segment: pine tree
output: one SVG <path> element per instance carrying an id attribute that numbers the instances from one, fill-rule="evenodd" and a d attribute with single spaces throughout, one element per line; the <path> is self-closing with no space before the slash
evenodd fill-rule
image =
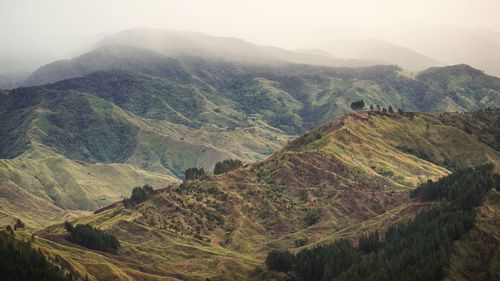
<path id="1" fill-rule="evenodd" d="M 351 103 L 351 109 L 357 111 L 363 110 L 365 106 L 364 100 L 359 100 L 361 101 L 356 101 Z"/>

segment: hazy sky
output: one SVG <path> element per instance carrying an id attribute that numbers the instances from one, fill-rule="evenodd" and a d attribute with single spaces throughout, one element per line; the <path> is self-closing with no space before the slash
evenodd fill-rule
<path id="1" fill-rule="evenodd" d="M 34 54 L 39 57 L 52 56 L 67 56 L 69 51 L 82 48 L 82 44 L 110 32 L 138 26 L 197 31 L 218 35 L 239 37 L 256 43 L 281 46 L 287 48 L 298 48 L 309 47 L 306 42 L 301 42 L 300 35 L 316 33 L 320 36 L 333 33 L 369 37 L 378 37 L 386 30 L 396 29 L 409 25 L 422 25 L 482 27 L 500 33 L 500 0 L 351 0 L 347 1 L 329 0 L 247 0 L 136 0 L 0 0 L 0 58 L 25 54 Z"/>

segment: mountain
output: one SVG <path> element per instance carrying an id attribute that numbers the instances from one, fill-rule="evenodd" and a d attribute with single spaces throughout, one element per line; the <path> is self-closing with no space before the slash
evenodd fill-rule
<path id="1" fill-rule="evenodd" d="M 289 249 L 296 250 L 345 238 L 355 239 L 362 233 L 375 230 L 383 231 L 396 222 L 409 220 L 420 211 L 432 207 L 435 203 L 409 199 L 409 194 L 418 184 L 437 179 L 465 166 L 476 166 L 490 161 L 498 172 L 500 166 L 498 144 L 500 110 L 491 110 L 471 113 L 385 113 L 377 111 L 354 113 L 335 118 L 318 128 L 294 140 L 265 160 L 231 172 L 187 182 L 158 191 L 149 199 L 135 206 L 126 207 L 118 203 L 76 220 L 72 223 L 89 223 L 115 235 L 123 245 L 116 255 L 87 250 L 68 241 L 62 225 L 54 225 L 39 232 L 35 244 L 53 255 L 58 255 L 78 271 L 92 279 L 140 279 L 201 280 L 210 279 L 239 280 L 268 280 L 279 277 L 263 268 L 263 260 L 270 249 Z"/>
<path id="2" fill-rule="evenodd" d="M 486 75 L 470 67 L 461 65 L 426 70 L 415 77 L 406 76 L 398 67 L 384 66 L 351 69 L 297 65 L 275 66 L 255 66 L 202 60 L 195 58 L 180 60 L 168 58 L 148 51 L 120 47 L 121 52 L 111 52 L 107 47 L 87 54 L 85 58 L 77 59 L 74 64 L 81 65 L 80 61 L 90 61 L 95 71 L 84 76 L 37 87 L 15 89 L 4 97 L 3 107 L 4 125 L 2 132 L 5 136 L 0 151 L 2 157 L 16 157 L 28 148 L 29 138 L 26 133 L 34 123 L 27 121 L 39 115 L 49 117 L 43 119 L 42 133 L 31 136 L 71 159 L 89 162 L 120 163 L 127 162 L 151 171 L 172 173 L 180 177 L 188 166 L 202 166 L 211 170 L 218 158 L 235 157 L 247 161 L 259 160 L 270 154 L 291 135 L 300 134 L 340 113 L 349 111 L 350 101 L 364 99 L 367 105 L 391 106 L 408 110 L 436 111 L 441 110 L 454 111 L 473 110 L 498 106 L 500 99 L 500 79 Z M 11 124 L 27 124 L 16 128 L 17 134 L 12 134 Z M 96 70 L 110 65 L 123 70 Z M 233 147 L 228 147 L 224 135 L 232 139 Z M 182 152 L 192 156 L 180 155 L 180 147 L 191 147 Z M 52 107 L 50 111 L 39 110 L 45 106 Z M 71 73 L 63 67 L 60 73 Z M 67 107 L 75 110 L 66 112 Z M 84 133 L 84 127 L 91 131 Z M 129 54 L 122 58 L 121 53 Z"/>
<path id="3" fill-rule="evenodd" d="M 27 78 L 32 73 L 26 72 L 12 72 L 10 73 L 0 73 L 0 89 L 7 90 L 8 90 L 21 86 Z"/>
<path id="4" fill-rule="evenodd" d="M 500 76 L 500 54 L 496 51 L 500 46 L 500 32 L 477 27 L 441 26 L 407 26 L 398 31 L 394 30 L 388 31 L 385 37 L 389 41 L 409 47 L 421 53 L 436 59 L 441 62 L 448 65 L 461 64 L 467 64 L 482 70 L 491 75 Z"/>
<path id="5" fill-rule="evenodd" d="M 295 108 L 285 105 L 292 114 L 295 123 L 302 114 L 293 113 L 299 109 L 305 111 L 315 105 L 332 108 L 336 111 L 349 109 L 346 99 L 364 98 L 371 104 L 392 105 L 398 107 L 417 110 L 476 110 L 480 108 L 495 107 L 498 101 L 498 78 L 491 77 L 464 65 L 435 68 L 421 72 L 415 77 L 401 71 L 398 67 L 382 66 L 352 69 L 300 65 L 260 66 L 228 62 L 206 60 L 198 57 L 185 57 L 181 59 L 168 58 L 149 50 L 120 46 L 106 46 L 69 61 L 59 62 L 43 67 L 27 80 L 37 84 L 43 81 L 55 81 L 84 76 L 96 71 L 123 70 L 169 80 L 169 81 L 199 88 L 201 93 L 212 91 L 214 95 L 219 91 L 231 96 L 232 102 L 245 102 L 251 97 L 247 95 L 235 101 L 235 91 L 239 90 L 243 83 L 250 88 L 265 85 L 266 90 L 271 87 L 288 93 L 292 97 L 285 100 L 293 102 L 306 103 L 304 107 Z M 290 124 L 297 134 L 301 132 L 301 124 Z M 439 71 L 443 76 L 434 78 L 426 74 Z M 427 98 L 428 94 L 436 98 L 429 104 Z M 309 129 L 319 122 L 315 122 L 305 128 Z M 429 88 L 434 83 L 439 87 Z M 314 96 L 314 100 L 310 100 L 309 96 Z M 257 110 L 250 107 L 249 110 Z"/>
<path id="6" fill-rule="evenodd" d="M 187 57 L 194 57 L 217 61 L 258 65 L 280 65 L 293 63 L 330 66 L 347 66 L 352 67 L 374 65 L 373 62 L 360 60 L 335 58 L 325 52 L 297 51 L 291 51 L 269 46 L 261 46 L 236 38 L 217 37 L 201 33 L 143 28 L 134 28 L 136 29 L 125 30 L 108 36 L 99 41 L 93 50 L 71 60 L 62 60 L 43 66 L 26 79 L 24 86 L 40 85 L 70 78 L 82 76 L 96 70 L 121 69 L 127 69 L 137 64 L 145 65 L 150 64 L 156 65 L 155 59 L 160 55 L 171 58 L 181 59 Z"/>
<path id="7" fill-rule="evenodd" d="M 52 217 L 57 218 L 65 210 L 94 210 L 128 194 L 133 186 L 142 183 L 155 183 L 156 187 L 166 186 L 183 177 L 184 170 L 190 167 L 202 167 L 211 172 L 217 162 L 229 158 L 252 162 L 264 159 L 282 146 L 292 137 L 303 133 L 339 114 L 350 111 L 350 102 L 361 99 L 368 105 L 424 111 L 462 111 L 498 107 L 500 94 L 500 79 L 485 74 L 466 65 L 432 68 L 413 76 L 394 66 L 381 66 L 361 68 L 338 68 L 303 65 L 287 65 L 265 66 L 206 60 L 198 58 L 173 59 L 148 50 L 119 46 L 105 46 L 67 63 L 67 67 L 51 66 L 50 77 L 68 74 L 78 77 L 40 86 L 20 88 L 0 93 L 0 156 L 9 170 L 3 172 L 2 181 L 12 182 L 7 198 L 21 189 L 30 190 L 26 202 L 40 199 L 44 200 L 39 209 L 50 206 Z M 105 166 L 120 170 L 112 175 L 123 174 L 125 170 L 138 169 L 138 177 L 135 181 L 123 182 L 119 190 L 109 185 L 114 179 L 104 176 L 96 180 L 94 174 L 85 174 L 85 165 Z M 47 159 L 60 159 L 61 167 L 36 162 L 28 174 L 23 169 L 25 161 L 32 162 L 31 155 Z M 68 167 L 75 167 L 65 177 L 53 177 Z M 13 218 L 17 206 L 5 211 L 9 220 Z M 30 219 L 38 227 L 46 225 L 46 221 L 35 222 L 36 217 Z M 68 182 L 71 178 L 71 188 L 63 188 Z M 89 193 L 96 186 L 103 187 Z"/>
<path id="8" fill-rule="evenodd" d="M 331 53 L 343 58 L 349 58 L 372 61 L 376 61 L 380 64 L 386 64 L 397 65 L 406 70 L 411 71 L 420 71 L 430 67 L 442 66 L 443 64 L 433 58 L 406 47 L 381 40 L 369 39 L 364 39 L 362 40 L 339 40 L 330 44 L 326 44 L 325 48 Z"/>

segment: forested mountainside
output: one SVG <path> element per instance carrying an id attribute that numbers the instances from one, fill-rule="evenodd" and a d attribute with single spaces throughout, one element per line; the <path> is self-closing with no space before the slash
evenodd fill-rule
<path id="1" fill-rule="evenodd" d="M 262 159 L 284 143 L 288 137 L 303 133 L 339 114 L 350 111 L 351 101 L 363 99 L 367 106 L 423 111 L 458 111 L 497 107 L 500 101 L 500 80 L 465 65 L 429 69 L 414 77 L 407 77 L 397 67 L 385 66 L 362 68 L 332 68 L 301 65 L 270 66 L 254 66 L 189 58 L 182 60 L 167 58 L 149 51 L 127 49 L 125 57 L 134 60 L 127 67 L 106 62 L 121 52 L 99 56 L 99 50 L 86 54 L 106 66 L 110 65 L 123 70 L 104 70 L 86 74 L 85 70 L 80 73 L 85 76 L 42 86 L 16 89 L 2 96 L 2 140 L 0 155 L 6 159 L 18 156 L 28 149 L 33 139 L 72 159 L 93 163 L 129 162 L 149 171 L 170 172 L 179 177 L 187 166 L 201 166 L 211 171 L 217 161 L 230 157 L 250 161 Z M 142 128 L 151 127 L 146 139 Z M 120 57 L 116 60 L 123 64 L 124 59 Z M 100 68 L 93 63 L 94 71 Z M 232 145 L 227 147 L 229 137 Z"/>
<path id="2" fill-rule="evenodd" d="M 149 183 L 161 188 L 179 180 L 188 167 L 201 167 L 211 172 L 218 161 L 230 158 L 250 163 L 264 159 L 284 145 L 293 137 L 309 130 L 337 115 L 350 111 L 350 102 L 363 99 L 367 107 L 400 109 L 407 111 L 473 110 L 498 107 L 500 80 L 464 65 L 428 69 L 413 77 L 394 66 L 379 66 L 360 68 L 336 68 L 294 64 L 254 65 L 193 57 L 171 58 L 149 50 L 120 46 L 104 46 L 98 49 L 66 63 L 72 70 L 51 66 L 39 70 L 60 78 L 59 72 L 76 76 L 82 76 L 40 86 L 20 88 L 0 93 L 0 150 L 2 179 L 7 194 L 27 194 L 31 199 L 23 203 L 46 208 L 46 202 L 50 204 L 50 217 L 59 218 L 65 215 L 64 209 L 95 210 L 127 195 L 135 185 Z M 489 143 L 496 141 L 490 133 L 463 127 L 479 136 L 485 133 Z M 18 208 L 19 200 L 6 211 L 7 220 L 13 220 L 12 213 Z M 428 157 L 435 157 L 434 162 L 440 164 L 445 158 L 430 151 Z M 115 181 L 132 177 L 133 181 Z M 87 171 L 91 167 L 99 172 Z"/>
<path id="3" fill-rule="evenodd" d="M 500 153 L 498 149 L 498 110 L 469 113 L 391 113 L 374 111 L 350 114 L 333 119 L 322 126 L 296 139 L 267 159 L 220 175 L 205 176 L 198 180 L 192 180 L 160 190 L 135 203 L 115 204 L 91 215 L 72 220 L 72 224 L 89 224 L 115 236 L 121 245 L 115 255 L 82 249 L 67 240 L 63 224 L 52 226 L 39 232 L 40 237 L 35 244 L 53 254 L 60 255 L 75 268 L 88 273 L 90 279 L 116 278 L 181 279 L 266 280 L 281 278 L 279 273 L 267 270 L 264 261 L 270 251 L 287 249 L 293 252 L 334 242 L 341 238 L 356 242 L 362 234 L 378 231 L 382 235 L 393 224 L 410 220 L 418 213 L 439 204 L 432 200 L 411 199 L 410 193 L 416 187 L 468 167 L 491 163 L 491 173 L 498 172 Z M 459 251 L 470 243 L 467 232 L 451 245 L 453 274 L 469 274 L 463 260 L 475 253 Z M 483 225 L 491 225 L 493 221 L 480 218 L 471 231 L 484 231 Z M 489 215 L 491 220 L 498 220 L 498 212 L 490 210 Z M 489 198 L 485 204 L 495 206 Z M 416 220 L 425 220 L 425 214 Z M 487 184 L 484 188 L 496 188 Z M 490 262 L 495 255 L 489 255 Z"/>

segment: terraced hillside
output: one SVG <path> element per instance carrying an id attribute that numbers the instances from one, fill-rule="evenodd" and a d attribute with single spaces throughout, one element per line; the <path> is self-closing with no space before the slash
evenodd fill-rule
<path id="1" fill-rule="evenodd" d="M 286 248 L 294 251 L 342 238 L 354 239 L 366 231 L 383 230 L 393 223 L 411 218 L 421 209 L 430 207 L 433 203 L 410 200 L 409 193 L 417 184 L 441 177 L 460 167 L 492 162 L 496 168 L 500 167 L 500 152 L 494 149 L 498 144 L 498 130 L 499 110 L 470 113 L 402 113 L 367 112 L 350 114 L 335 119 L 291 142 L 284 148 L 265 160 L 228 173 L 187 182 L 158 191 L 151 199 L 132 207 L 125 207 L 120 203 L 88 216 L 76 219 L 73 223 L 89 223 L 114 234 L 123 245 L 116 255 L 87 250 L 68 241 L 62 225 L 56 225 L 39 232 L 35 244 L 50 253 L 59 255 L 80 272 L 88 274 L 91 280 L 123 279 L 138 280 L 202 280 L 206 278 L 230 280 L 268 280 L 277 276 L 265 270 L 263 260 L 269 250 Z"/>

